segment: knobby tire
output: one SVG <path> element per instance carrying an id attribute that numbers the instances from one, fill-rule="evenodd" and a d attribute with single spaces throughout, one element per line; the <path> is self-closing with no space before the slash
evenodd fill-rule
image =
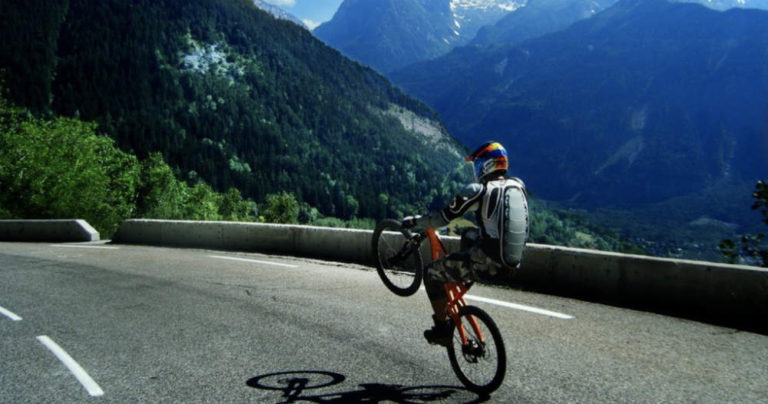
<path id="1" fill-rule="evenodd" d="M 372 241 L 373 254 L 375 259 L 377 272 L 383 282 L 388 289 L 399 296 L 411 296 L 420 288 L 423 274 L 423 261 L 419 249 L 419 244 L 411 241 L 414 236 L 411 232 L 404 228 L 399 221 L 392 219 L 387 219 L 380 222 L 374 231 Z"/>
<path id="2" fill-rule="evenodd" d="M 451 365 L 458 378 L 469 390 L 482 394 L 489 394 L 501 386 L 506 372 L 506 353 L 501 333 L 493 320 L 486 312 L 477 307 L 471 306 L 465 306 L 460 309 L 460 318 L 470 341 L 477 343 L 477 339 L 468 319 L 470 315 L 474 317 L 482 331 L 485 345 L 483 349 L 477 349 L 483 354 L 475 356 L 473 352 L 466 354 L 462 351 L 461 339 L 458 331 L 458 327 L 454 327 L 452 341 L 448 348 L 448 352 Z M 485 366 L 488 369 L 480 369 Z"/>

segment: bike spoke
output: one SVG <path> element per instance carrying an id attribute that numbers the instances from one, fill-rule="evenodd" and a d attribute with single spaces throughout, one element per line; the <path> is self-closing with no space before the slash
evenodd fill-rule
<path id="1" fill-rule="evenodd" d="M 462 309 L 460 320 L 466 335 L 466 345 L 462 341 L 458 328 L 454 332 L 452 344 L 449 348 L 449 353 L 452 365 L 457 374 L 464 384 L 471 389 L 480 392 L 488 393 L 499 387 L 503 378 L 506 367 L 505 351 L 501 337 L 495 325 L 487 314 L 474 307 L 469 306 Z M 471 324 L 476 322 L 478 330 Z"/>
<path id="2" fill-rule="evenodd" d="M 408 232 L 402 229 L 398 221 L 384 221 L 378 226 L 374 233 L 373 247 L 376 255 L 377 263 L 377 271 L 387 287 L 396 294 L 403 296 L 407 296 L 416 292 L 421 281 L 422 260 L 418 250 L 419 242 L 413 240 Z"/>

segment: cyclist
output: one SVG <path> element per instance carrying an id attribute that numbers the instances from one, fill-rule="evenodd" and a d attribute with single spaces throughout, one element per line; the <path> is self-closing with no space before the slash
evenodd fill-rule
<path id="1" fill-rule="evenodd" d="M 424 284 L 434 312 L 434 326 L 423 333 L 429 343 L 446 346 L 450 344 L 452 332 L 452 322 L 447 315 L 446 308 L 448 299 L 443 285 L 449 282 L 478 280 L 481 272 L 494 276 L 503 266 L 501 256 L 500 229 L 499 222 L 502 218 L 498 190 L 511 183 L 524 191 L 523 181 L 517 178 L 505 178 L 508 167 L 508 159 L 506 150 L 499 142 L 485 142 L 465 159 L 473 163 L 476 182 L 468 184 L 452 199 L 447 207 L 424 216 L 412 216 L 402 219 L 403 227 L 443 228 L 452 220 L 473 211 L 480 229 L 471 229 L 462 235 L 460 251 L 448 255 L 430 264 L 425 271 Z M 518 261 L 511 265 L 519 265 Z"/>

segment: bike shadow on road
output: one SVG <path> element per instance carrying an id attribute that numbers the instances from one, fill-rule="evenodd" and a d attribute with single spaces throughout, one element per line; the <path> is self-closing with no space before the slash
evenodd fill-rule
<path id="1" fill-rule="evenodd" d="M 433 385 L 429 386 L 408 386 L 374 383 L 368 383 L 360 384 L 358 389 L 346 391 L 337 391 L 329 388 L 345 382 L 346 377 L 338 373 L 323 371 L 286 371 L 255 376 L 245 383 L 255 389 L 274 391 L 282 394 L 276 399 L 275 403 L 285 404 L 299 402 L 326 403 L 402 403 L 411 404 L 440 402 L 463 403 L 467 404 L 487 402 L 490 396 L 480 396 L 462 387 Z"/>

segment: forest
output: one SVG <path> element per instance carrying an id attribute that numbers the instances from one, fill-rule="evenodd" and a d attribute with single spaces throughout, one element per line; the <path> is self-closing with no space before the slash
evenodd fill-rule
<path id="1" fill-rule="evenodd" d="M 436 115 L 421 103 L 407 97 L 372 70 L 350 61 L 312 37 L 310 33 L 289 22 L 276 20 L 247 1 L 233 0 L 98 1 L 32 1 L 3 3 L 2 37 L 10 40 L 1 50 L 0 59 L 10 99 L 37 115 L 70 117 L 97 123 L 104 133 L 114 139 L 118 148 L 143 159 L 156 152 L 185 180 L 202 179 L 220 193 L 235 187 L 246 197 L 260 202 L 269 194 L 287 190 L 325 215 L 348 219 L 356 216 L 381 217 L 425 209 L 433 200 L 451 192 L 451 173 L 465 150 L 449 136 L 435 142 L 407 130 L 390 111 L 401 109 L 436 122 Z"/>
<path id="2" fill-rule="evenodd" d="M 407 96 L 374 71 L 345 58 L 290 22 L 276 20 L 244 0 L 166 0 L 152 1 L 16 0 L 2 3 L 0 31 L 0 76 L 3 82 L 0 216 L 8 218 L 83 217 L 108 237 L 126 217 L 214 220 L 252 220 L 372 228 L 378 219 L 426 212 L 441 206 L 471 177 L 462 162 L 466 149 L 446 132 L 433 110 Z M 532 241 L 592 248 L 637 251 L 627 243 L 571 215 L 549 209 L 543 202 L 533 209 Z M 402 120 L 403 115 L 430 122 L 441 134 L 430 137 L 407 129 Z"/>

